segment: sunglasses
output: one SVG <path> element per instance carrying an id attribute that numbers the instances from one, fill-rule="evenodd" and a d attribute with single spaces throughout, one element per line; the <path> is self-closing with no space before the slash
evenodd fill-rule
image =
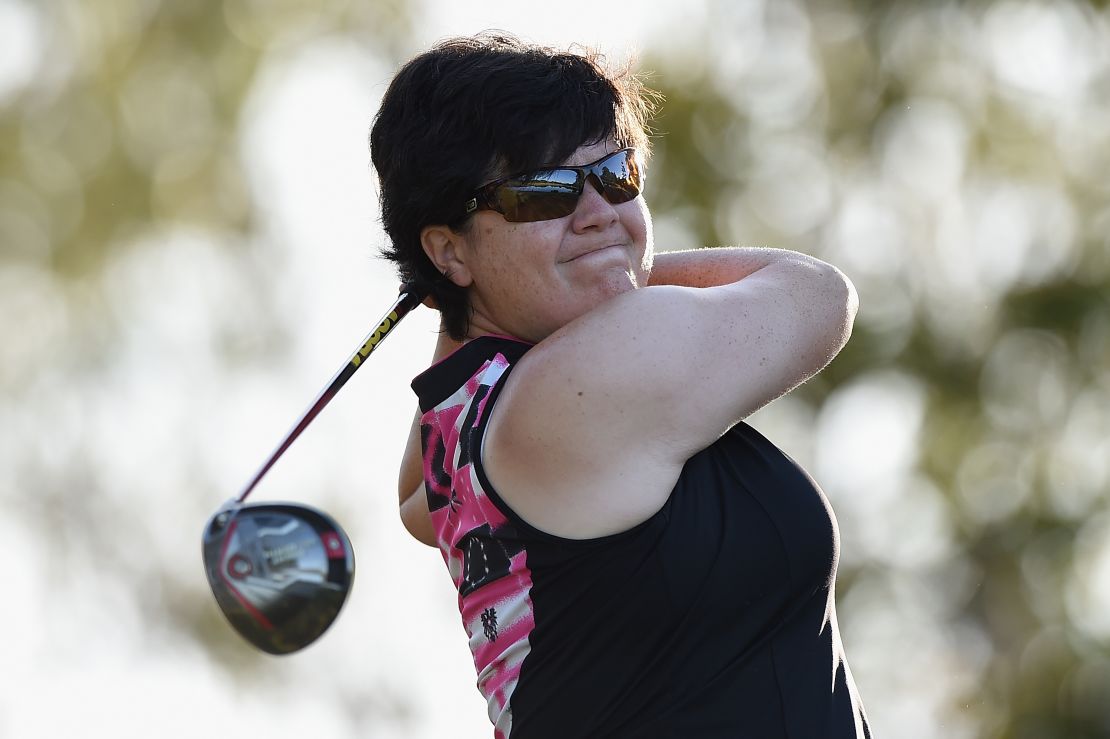
<path id="1" fill-rule="evenodd" d="M 590 164 L 578 167 L 558 167 L 519 174 L 493 181 L 481 187 L 464 206 L 464 218 L 479 210 L 491 210 L 501 213 L 508 222 L 535 222 L 565 217 L 573 213 L 588 181 L 592 181 L 607 202 L 614 205 L 631 201 L 641 193 L 643 164 L 640 154 L 633 148 L 626 148 L 610 154 Z"/>

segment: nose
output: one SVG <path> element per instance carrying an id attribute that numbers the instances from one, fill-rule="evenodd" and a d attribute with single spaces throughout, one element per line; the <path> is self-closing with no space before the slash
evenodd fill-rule
<path id="1" fill-rule="evenodd" d="M 614 206 L 605 199 L 602 193 L 603 185 L 597 176 L 591 174 L 587 179 L 573 216 L 573 222 L 576 232 L 592 228 L 603 228 L 618 220 L 618 215 Z"/>

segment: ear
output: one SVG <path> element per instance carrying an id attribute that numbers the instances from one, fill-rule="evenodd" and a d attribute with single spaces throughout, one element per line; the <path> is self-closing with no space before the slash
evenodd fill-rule
<path id="1" fill-rule="evenodd" d="M 438 271 L 460 287 L 468 287 L 473 280 L 467 266 L 467 243 L 464 235 L 445 225 L 425 226 L 420 232 L 421 244 L 426 254 Z"/>

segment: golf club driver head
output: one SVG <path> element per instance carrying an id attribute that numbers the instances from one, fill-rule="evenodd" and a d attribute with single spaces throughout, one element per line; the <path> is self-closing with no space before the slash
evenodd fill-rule
<path id="1" fill-rule="evenodd" d="M 275 655 L 292 653 L 314 642 L 333 623 L 345 601 L 353 581 L 354 561 L 351 543 L 342 528 L 327 514 L 305 505 L 286 503 L 242 504 L 233 500 L 217 511 L 207 523 L 203 537 L 203 556 L 207 577 L 217 603 L 235 630 L 257 648 Z"/>

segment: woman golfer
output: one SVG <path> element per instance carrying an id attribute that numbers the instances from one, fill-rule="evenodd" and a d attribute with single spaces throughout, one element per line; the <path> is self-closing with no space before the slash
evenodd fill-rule
<path id="1" fill-rule="evenodd" d="M 386 93 L 371 132 L 372 157 L 380 179 L 382 217 L 402 279 L 426 294 L 442 315 L 444 330 L 431 367 L 412 382 L 420 407 L 401 472 L 402 515 L 409 532 L 440 549 L 454 583 L 478 678 L 497 737 L 836 739 L 870 734 L 842 648 L 833 600 L 839 548 L 836 522 L 820 489 L 805 471 L 742 419 L 822 370 L 849 338 L 858 302 L 850 281 L 834 267 L 796 252 L 745 247 L 655 254 L 650 213 L 641 193 L 648 170 L 650 97 L 628 72 L 608 72 L 596 56 L 532 46 L 501 34 L 446 40 L 402 67 Z"/>

